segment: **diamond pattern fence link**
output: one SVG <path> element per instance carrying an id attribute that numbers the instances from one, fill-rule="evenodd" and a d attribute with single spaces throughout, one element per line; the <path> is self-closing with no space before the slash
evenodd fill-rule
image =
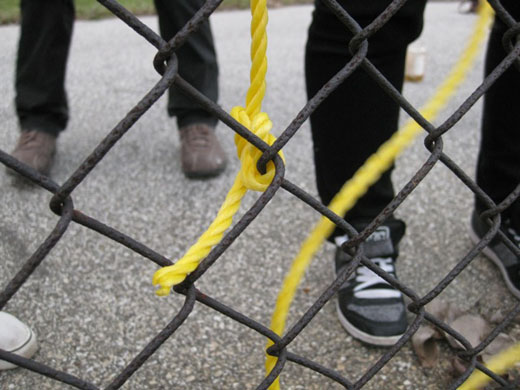
<path id="1" fill-rule="evenodd" d="M 394 0 L 383 13 L 364 29 L 334 0 L 326 0 L 327 5 L 355 36 L 349 44 L 354 56 L 349 63 L 312 98 L 305 105 L 273 145 L 269 146 L 237 122 L 214 102 L 206 98 L 178 75 L 177 68 L 178 61 L 175 52 L 198 26 L 218 8 L 222 0 L 209 0 L 170 42 L 165 41 L 115 0 L 97 0 L 158 50 L 152 65 L 162 77 L 150 90 L 109 133 L 71 176 L 61 185 L 31 169 L 0 149 L 0 162 L 53 194 L 49 207 L 58 217 L 56 226 L 0 293 L 0 310 L 21 289 L 26 281 L 61 239 L 73 222 L 92 230 L 126 247 L 159 266 L 171 265 L 172 261 L 140 242 L 137 238 L 129 236 L 74 208 L 74 191 L 149 108 L 172 86 L 194 99 L 206 110 L 215 115 L 232 130 L 264 152 L 258 164 L 260 171 L 269 160 L 274 162 L 277 174 L 268 189 L 264 192 L 187 279 L 173 290 L 185 296 L 184 305 L 173 318 L 109 384 L 103 387 L 31 359 L 25 359 L 0 349 L 0 359 L 6 360 L 39 374 L 79 389 L 118 389 L 153 356 L 157 349 L 179 329 L 199 302 L 273 341 L 274 345 L 267 351 L 279 358 L 276 366 L 256 388 L 260 390 L 268 388 L 289 362 L 305 367 L 327 377 L 348 389 L 362 389 L 402 348 L 422 324 L 432 323 L 460 342 L 466 349 L 458 354 L 469 363 L 469 367 L 463 375 L 455 379 L 449 388 L 456 390 L 475 369 L 483 371 L 493 379 L 496 385 L 504 389 L 518 388 L 518 382 L 513 383 L 484 367 L 477 359 L 477 355 L 507 327 L 520 312 L 520 302 L 515 304 L 504 319 L 480 345 L 474 347 L 460 334 L 425 310 L 425 305 L 445 290 L 497 234 L 520 258 L 520 250 L 499 231 L 500 213 L 512 204 L 520 195 L 520 185 L 501 203 L 496 205 L 444 151 L 442 138 L 470 109 L 510 66 L 520 67 L 520 25 L 504 8 L 499 0 L 489 1 L 496 13 L 510 28 L 504 38 L 510 54 L 483 82 L 452 115 L 439 126 L 434 126 L 388 82 L 367 58 L 367 39 L 377 32 L 408 0 Z M 482 241 L 468 252 L 434 289 L 422 296 L 396 279 L 389 282 L 411 299 L 408 310 L 416 315 L 404 336 L 354 382 L 335 370 L 324 366 L 310 358 L 291 352 L 291 342 L 297 338 L 319 310 L 331 299 L 359 263 L 363 264 L 386 279 L 388 275 L 376 268 L 363 254 L 360 244 L 409 196 L 435 165 L 440 162 L 453 172 L 467 187 L 487 204 L 486 216 L 492 220 L 492 228 Z M 317 199 L 286 178 L 284 163 L 277 154 L 293 137 L 321 102 L 358 68 L 363 68 L 428 134 L 424 143 L 430 154 L 422 166 L 385 209 L 365 230 L 359 234 L 339 216 L 333 213 Z M 354 262 L 325 291 L 322 295 L 285 335 L 279 336 L 262 324 L 198 290 L 195 284 L 265 207 L 281 188 L 327 217 L 343 229 L 355 235 L 349 244 L 354 252 Z"/>

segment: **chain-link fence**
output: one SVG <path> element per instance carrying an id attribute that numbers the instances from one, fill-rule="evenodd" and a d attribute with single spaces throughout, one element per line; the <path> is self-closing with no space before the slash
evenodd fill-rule
<path id="1" fill-rule="evenodd" d="M 459 167 L 444 151 L 442 139 L 510 66 L 520 67 L 520 40 L 516 39 L 520 26 L 497 0 L 490 2 L 496 13 L 510 28 L 504 39 L 508 46 L 509 54 L 506 59 L 460 106 L 440 127 L 434 127 L 407 100 L 393 88 L 366 58 L 366 40 L 383 26 L 406 1 L 394 0 L 383 14 L 363 30 L 334 0 L 326 0 L 327 4 L 355 35 L 353 48 L 357 48 L 351 66 L 346 68 L 304 106 L 288 127 L 283 131 L 274 145 L 270 147 L 232 118 L 216 103 L 209 100 L 181 78 L 177 72 L 178 61 L 175 52 L 198 26 L 216 10 L 221 1 L 208 0 L 187 25 L 170 42 L 166 42 L 155 32 L 115 1 L 111 0 L 97 0 L 158 50 L 152 65 L 162 77 L 155 85 L 110 132 L 71 176 L 61 185 L 22 164 L 0 149 L 0 161 L 37 185 L 52 193 L 50 208 L 59 217 L 53 230 L 10 280 L 0 294 L 0 308 L 4 308 L 11 298 L 23 289 L 24 284 L 35 271 L 54 247 L 60 243 L 74 222 L 116 242 L 159 266 L 171 265 L 172 261 L 139 240 L 76 209 L 74 205 L 74 194 L 95 168 L 108 156 L 110 151 L 172 85 L 197 101 L 204 109 L 218 117 L 222 123 L 264 152 L 259 162 L 259 168 L 272 159 L 276 167 L 276 174 L 270 186 L 233 226 L 221 241 L 183 283 L 175 287 L 175 294 L 185 295 L 184 304 L 161 331 L 128 363 L 110 378 L 107 385 L 100 386 L 80 375 L 70 375 L 66 369 L 56 369 L 49 364 L 23 358 L 0 350 L 0 358 L 9 361 L 34 372 L 80 389 L 120 389 L 135 372 L 154 359 L 160 346 L 177 334 L 199 302 L 274 342 L 269 351 L 279 358 L 272 372 L 256 385 L 256 389 L 267 389 L 289 363 L 300 365 L 319 374 L 348 389 L 361 389 L 398 354 L 422 324 L 432 323 L 460 342 L 466 349 L 457 355 L 469 364 L 465 373 L 454 379 L 449 388 L 456 389 L 475 368 L 486 372 L 501 389 L 519 388 L 519 384 L 486 369 L 477 358 L 478 354 L 509 326 L 520 311 L 520 303 L 515 302 L 506 315 L 481 344 L 474 347 L 460 334 L 426 311 L 425 305 L 440 295 L 494 238 L 497 233 L 520 258 L 520 250 L 498 230 L 501 221 L 500 216 L 520 195 L 520 185 L 500 205 L 494 205 L 464 170 Z M 428 134 L 425 144 L 430 154 L 425 162 L 401 189 L 396 197 L 362 234 L 349 241 L 357 262 L 368 262 L 358 246 L 392 213 L 411 195 L 436 164 L 443 164 L 473 193 L 486 201 L 489 208 L 485 215 L 493 221 L 490 231 L 481 242 L 458 259 L 455 266 L 444 275 L 441 282 L 425 294 L 419 294 L 403 283 L 391 282 L 411 300 L 408 310 L 416 316 L 404 336 L 363 372 L 355 374 L 356 380 L 307 356 L 294 352 L 291 347 L 315 316 L 335 294 L 354 269 L 350 267 L 336 279 L 283 336 L 276 335 L 263 323 L 206 294 L 196 286 L 210 269 L 219 266 L 218 260 L 279 192 L 287 192 L 348 231 L 352 228 L 307 191 L 286 178 L 284 164 L 276 154 L 293 139 L 316 107 L 357 67 L 363 67 L 402 108 L 423 127 Z M 383 278 L 388 275 L 375 269 Z"/>

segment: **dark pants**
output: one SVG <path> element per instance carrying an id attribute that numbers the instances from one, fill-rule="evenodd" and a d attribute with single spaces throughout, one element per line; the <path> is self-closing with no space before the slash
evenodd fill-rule
<path id="1" fill-rule="evenodd" d="M 218 65 L 209 21 L 205 21 L 202 25 L 186 42 L 177 52 L 177 57 L 179 61 L 179 74 L 187 81 L 215 103 L 218 99 Z M 204 4 L 206 0 L 154 0 L 158 14 L 161 36 L 166 40 L 170 40 L 196 12 Z M 196 122 L 203 122 L 213 126 L 217 124 L 217 119 L 202 109 L 193 101 L 172 87 L 169 92 L 168 112 L 172 116 L 176 116 L 179 127 Z"/>
<path id="2" fill-rule="evenodd" d="M 69 113 L 65 88 L 65 73 L 73 27 L 74 13 L 74 5 L 72 1 L 60 0 L 39 1 L 35 0 L 21 0 L 21 31 L 16 68 L 16 79 L 15 83 L 16 93 L 15 103 L 21 129 L 39 129 L 56 135 L 66 127 Z"/>
<path id="3" fill-rule="evenodd" d="M 314 156 L 318 190 L 323 203 L 328 204 L 346 181 L 351 178 L 368 157 L 397 130 L 399 108 L 362 69 L 358 69 L 310 116 L 314 148 Z M 478 183 L 496 201 L 502 200 L 520 181 L 520 147 L 518 126 L 520 110 L 509 109 L 518 104 L 520 72 L 511 69 L 504 81 L 496 85 L 486 98 L 483 125 L 483 140 L 479 157 L 479 168 Z M 321 0 L 317 0 L 306 48 L 306 79 L 308 97 L 312 97 L 324 83 L 340 70 L 351 57 L 348 50 L 348 45 L 351 35 Z M 368 58 L 398 90 L 402 89 L 407 45 L 418 37 L 422 29 L 425 0 L 409 1 L 382 29 L 369 39 Z M 376 217 L 394 196 L 390 169 L 380 178 L 345 216 L 350 223 L 359 225 Z M 391 0 L 342 0 L 340 4 L 363 26 L 367 25 L 389 4 Z M 492 39 L 487 61 L 496 63 L 504 54 Z M 500 35 L 496 26 L 492 35 Z M 492 62 L 490 56 L 497 57 Z"/>
<path id="4" fill-rule="evenodd" d="M 503 200 L 520 182 L 520 71 L 513 66 L 508 69 L 496 82 L 485 95 L 482 122 L 482 129 L 480 150 L 477 163 L 477 184 L 497 203 Z M 485 74 L 488 75 L 506 55 L 501 39 L 508 28 L 497 18 L 491 31 L 486 55 Z M 515 228 L 520 230 L 520 202 L 518 198 L 513 205 L 502 215 L 506 218 L 511 218 Z M 502 3 L 516 20 L 520 22 L 520 0 L 502 0 Z M 485 207 L 477 200 L 477 210 L 482 211 Z"/>
<path id="5" fill-rule="evenodd" d="M 37 129 L 57 135 L 66 127 L 69 115 L 65 85 L 66 67 L 73 27 L 74 15 L 74 4 L 72 0 L 21 0 L 21 31 L 16 68 L 16 107 L 21 129 Z M 179 74 L 201 92 L 214 101 L 218 99 L 218 69 L 209 22 L 205 22 L 199 31 L 193 34 L 178 52 L 179 64 Z M 156 0 L 162 34 L 165 39 L 171 38 L 191 17 L 204 2 L 200 0 L 178 0 L 172 1 Z M 197 104 L 171 88 L 168 110 L 171 116 L 176 115 L 179 126 L 199 121 L 214 125 L 217 119 L 202 111 Z"/>

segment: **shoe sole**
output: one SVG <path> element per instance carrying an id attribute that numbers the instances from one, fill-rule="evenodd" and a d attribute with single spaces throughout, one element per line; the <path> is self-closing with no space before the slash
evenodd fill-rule
<path id="1" fill-rule="evenodd" d="M 500 260 L 492 250 L 487 246 L 482 250 L 482 254 L 483 254 L 498 267 L 507 286 L 511 293 L 516 297 L 520 299 L 520 292 L 511 282 L 508 275 L 507 271 Z M 478 244 L 481 240 L 475 232 L 472 226 L 470 228 L 470 237 L 474 244 Z"/>
<path id="2" fill-rule="evenodd" d="M 184 174 L 186 178 L 191 179 L 209 179 L 214 178 L 218 176 L 226 170 L 226 165 L 223 166 L 223 167 L 216 170 L 208 171 L 189 172 L 183 171 Z"/>
<path id="3" fill-rule="evenodd" d="M 18 179 L 28 182 L 26 183 L 34 184 L 34 182 L 27 177 L 13 169 L 10 168 L 6 166 L 5 171 L 7 175 L 14 179 Z M 49 169 L 42 171 L 35 171 L 44 176 L 49 176 L 50 172 L 50 167 Z"/>
<path id="4" fill-rule="evenodd" d="M 25 358 L 30 358 L 37 352 L 38 346 L 35 335 L 31 329 L 29 329 L 29 336 L 26 342 L 21 346 L 15 350 L 9 352 Z M 12 363 L 0 359 L 0 371 L 2 371 L 17 368 L 18 366 Z"/>
<path id="5" fill-rule="evenodd" d="M 9 176 L 11 180 L 11 184 L 14 186 L 19 187 L 19 186 L 29 188 L 37 186 L 37 184 L 27 177 L 9 168 L 6 168 L 6 172 L 8 176 Z"/>
<path id="6" fill-rule="evenodd" d="M 336 299 L 336 308 L 339 320 L 341 324 L 351 336 L 361 341 L 374 346 L 378 346 L 389 347 L 395 345 L 398 341 L 404 334 L 392 336 L 377 336 L 371 335 L 362 331 L 357 328 L 346 319 L 341 311 L 338 301 Z"/>

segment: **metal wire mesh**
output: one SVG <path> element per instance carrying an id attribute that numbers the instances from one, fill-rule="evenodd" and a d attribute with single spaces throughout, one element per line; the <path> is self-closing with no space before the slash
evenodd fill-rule
<path id="1" fill-rule="evenodd" d="M 190 315 L 197 303 L 201 303 L 272 340 L 274 344 L 267 352 L 278 357 L 277 365 L 256 388 L 266 390 L 289 362 L 305 367 L 327 377 L 348 389 L 360 389 L 384 367 L 401 349 L 422 324 L 429 322 L 440 328 L 460 342 L 466 349 L 458 355 L 469 363 L 466 373 L 454 380 L 449 389 L 456 389 L 476 367 L 491 376 L 497 385 L 505 389 L 518 388 L 518 383 L 513 383 L 486 369 L 477 359 L 477 355 L 505 329 L 520 312 L 520 303 L 516 303 L 504 319 L 481 344 L 473 348 L 464 337 L 425 310 L 425 306 L 445 290 L 497 234 L 520 258 L 520 250 L 499 232 L 500 214 L 520 196 L 520 184 L 500 205 L 495 205 L 465 172 L 443 152 L 442 138 L 470 109 L 510 66 L 520 67 L 520 40 L 514 38 L 520 31 L 520 26 L 507 12 L 498 1 L 490 1 L 497 15 L 510 26 L 506 39 L 510 42 L 506 64 L 491 74 L 441 126 L 433 126 L 399 93 L 389 83 L 366 57 L 367 39 L 382 27 L 407 0 L 396 0 L 372 23 L 363 30 L 335 0 L 326 0 L 327 4 L 354 35 L 350 47 L 356 48 L 352 60 L 315 96 L 306 104 L 273 145 L 269 146 L 233 119 L 214 102 L 205 97 L 178 75 L 176 51 L 196 28 L 216 10 L 222 0 L 208 0 L 179 33 L 168 43 L 115 0 L 97 0 L 158 50 L 152 65 L 162 77 L 155 85 L 110 132 L 73 174 L 61 185 L 31 169 L 0 149 L 0 159 L 2 163 L 53 194 L 49 207 L 59 217 L 56 226 L 0 293 L 0 309 L 5 306 L 63 237 L 72 221 L 111 239 L 160 266 L 170 265 L 172 261 L 139 241 L 75 209 L 73 199 L 74 191 L 149 108 L 172 86 L 194 99 L 206 110 L 216 116 L 233 131 L 237 133 L 264 152 L 259 164 L 260 170 L 270 160 L 276 165 L 276 176 L 269 187 L 195 270 L 181 285 L 175 287 L 175 292 L 186 297 L 182 307 L 163 330 L 154 337 L 129 364 L 124 367 L 103 389 L 118 389 L 155 354 L 158 348 L 176 332 Z M 435 288 L 422 297 L 402 282 L 392 281 L 392 285 L 402 291 L 411 301 L 408 310 L 415 314 L 415 319 L 399 342 L 385 352 L 382 357 L 354 382 L 337 371 L 291 351 L 291 344 L 336 292 L 356 267 L 349 267 L 334 281 L 298 321 L 282 336 L 276 335 L 264 325 L 196 289 L 196 283 L 218 260 L 224 252 L 281 189 L 300 199 L 344 229 L 352 231 L 352 227 L 307 192 L 286 178 L 284 164 L 277 154 L 294 136 L 321 102 L 357 67 L 363 67 L 393 99 L 429 133 L 424 144 L 430 153 L 429 158 L 380 215 L 365 230 L 350 241 L 356 261 L 372 268 L 359 246 L 382 222 L 389 215 L 394 212 L 428 174 L 433 166 L 440 161 L 475 194 L 486 202 L 490 210 L 486 213 L 493 223 L 490 231 L 480 243 L 468 252 Z M 45 376 L 80 389 L 99 389 L 98 385 L 31 359 L 25 359 L 0 349 L 0 358 Z M 385 277 L 385 273 L 373 268 L 375 272 Z"/>

